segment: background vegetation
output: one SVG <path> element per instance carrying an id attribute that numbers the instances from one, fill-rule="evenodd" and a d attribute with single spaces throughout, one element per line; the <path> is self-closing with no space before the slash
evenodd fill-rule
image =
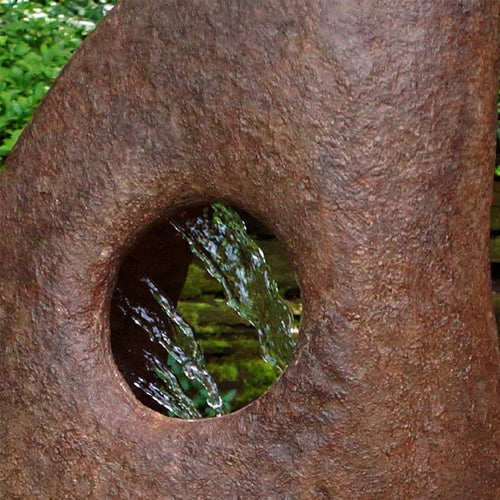
<path id="1" fill-rule="evenodd" d="M 0 0 L 0 169 L 2 168 L 5 158 L 12 148 L 23 130 L 31 118 L 38 104 L 74 51 L 81 43 L 85 36 L 93 30 L 98 22 L 113 6 L 116 0 L 105 1 L 99 0 L 63 0 L 58 2 L 45 0 Z"/>

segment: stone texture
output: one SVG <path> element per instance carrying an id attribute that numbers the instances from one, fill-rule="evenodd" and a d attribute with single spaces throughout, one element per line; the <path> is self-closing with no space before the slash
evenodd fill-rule
<path id="1" fill-rule="evenodd" d="M 498 498 L 498 404 L 499 356 L 491 300 L 488 259 L 488 220 L 494 147 L 498 2 L 494 0 L 394 0 L 386 3 L 363 0 L 261 1 L 123 0 L 91 35 L 65 69 L 11 155 L 0 179 L 1 238 L 0 243 L 0 495 L 4 498 L 147 498 L 170 499 L 243 498 L 337 499 L 412 498 L 479 499 Z M 227 201 L 259 217 L 280 239 L 296 267 L 305 304 L 300 343 L 290 368 L 267 394 L 243 410 L 222 418 L 194 422 L 168 419 L 138 403 L 115 366 L 110 349 L 109 304 L 119 264 L 144 231 L 172 209 L 212 200 Z"/>

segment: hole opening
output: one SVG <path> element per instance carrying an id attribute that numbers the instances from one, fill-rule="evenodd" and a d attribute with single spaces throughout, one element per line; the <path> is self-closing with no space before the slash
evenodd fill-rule
<path id="1" fill-rule="evenodd" d="M 116 365 L 137 399 L 147 406 L 167 416 L 188 419 L 218 416 L 240 409 L 261 396 L 279 377 L 291 360 L 297 340 L 302 306 L 299 287 L 290 263 L 276 237 L 262 222 L 243 211 L 221 204 L 211 204 L 180 209 L 153 225 L 134 246 L 120 268 L 111 306 L 111 348 Z"/>

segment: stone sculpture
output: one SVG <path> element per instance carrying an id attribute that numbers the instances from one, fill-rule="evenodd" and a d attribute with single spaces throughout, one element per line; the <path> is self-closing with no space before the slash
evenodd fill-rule
<path id="1" fill-rule="evenodd" d="M 488 259 L 488 220 L 494 147 L 498 4 L 497 0 L 411 0 L 215 1 L 123 0 L 96 29 L 66 67 L 13 152 L 0 179 L 1 238 L 0 243 L 0 497 L 5 498 L 287 498 L 291 499 L 414 498 L 494 498 L 498 493 L 498 407 L 499 353 L 491 301 Z M 241 411 L 221 418 L 194 422 L 169 419 L 139 404 L 120 375 L 109 351 L 109 303 L 119 265 L 140 234 L 176 208 L 215 200 L 229 202 L 260 218 L 278 236 L 295 264 L 305 304 L 299 346 L 289 369 L 267 394 Z"/>

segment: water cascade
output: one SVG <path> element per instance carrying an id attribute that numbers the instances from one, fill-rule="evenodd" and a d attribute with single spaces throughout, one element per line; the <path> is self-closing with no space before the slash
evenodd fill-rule
<path id="1" fill-rule="evenodd" d="M 263 252 L 247 233 L 245 223 L 236 211 L 219 204 L 214 204 L 203 210 L 202 215 L 181 223 L 172 222 L 173 226 L 189 244 L 191 251 L 205 267 L 209 274 L 219 282 L 223 289 L 227 305 L 257 330 L 262 359 L 282 372 L 289 362 L 296 343 L 297 330 L 291 309 L 280 296 L 277 286 Z M 154 381 L 148 381 L 141 377 L 137 377 L 134 384 L 167 410 L 169 416 L 181 418 L 199 418 L 203 416 L 219 416 L 230 411 L 214 379 L 207 369 L 203 353 L 190 324 L 185 320 L 172 301 L 148 276 L 137 276 L 138 280 L 145 286 L 160 308 L 155 310 L 135 303 L 118 288 L 115 296 L 121 312 L 147 333 L 151 342 L 162 347 L 164 358 L 145 350 L 144 355 L 149 370 L 154 376 Z"/>

